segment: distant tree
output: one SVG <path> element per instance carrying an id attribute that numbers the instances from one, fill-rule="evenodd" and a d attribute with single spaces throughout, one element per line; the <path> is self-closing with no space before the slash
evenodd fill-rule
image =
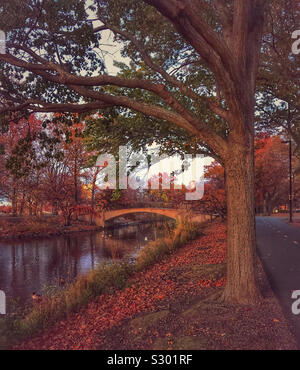
<path id="1" fill-rule="evenodd" d="M 33 114 L 27 118 L 23 118 L 16 121 L 6 122 L 0 133 L 0 143 L 1 147 L 0 158 L 0 195 L 10 201 L 12 205 L 12 212 L 15 216 L 21 210 L 26 200 L 24 190 L 27 186 L 29 194 L 30 184 L 34 179 L 30 177 L 31 173 L 40 167 L 37 158 L 37 154 L 38 150 L 36 145 L 38 140 L 38 136 L 42 127 L 42 121 L 38 120 Z"/>
<path id="2" fill-rule="evenodd" d="M 200 210 L 205 213 L 212 215 L 218 215 L 224 220 L 226 216 L 227 212 L 226 204 L 225 183 L 225 178 L 224 169 L 218 162 L 214 161 L 213 163 L 205 168 L 205 176 L 204 195 L 202 199 L 198 202 Z"/>
<path id="3" fill-rule="evenodd" d="M 257 211 L 269 216 L 275 207 L 288 202 L 289 186 L 289 158 L 288 145 L 284 143 L 282 137 L 276 136 L 261 135 L 256 138 L 255 145 L 255 173 L 256 205 Z"/>
<path id="4" fill-rule="evenodd" d="M 267 16 L 267 21 L 265 25 L 265 33 L 263 38 L 261 60 L 257 89 L 256 110 L 256 126 L 258 130 L 266 131 L 272 134 L 284 133 L 288 137 L 292 138 L 296 144 L 296 148 L 298 156 L 300 155 L 300 115 L 299 92 L 300 79 L 299 56 L 292 53 L 292 44 L 294 41 L 291 37 L 292 33 L 299 29 L 300 19 L 300 2 L 297 0 L 272 0 L 272 5 L 269 10 Z"/>

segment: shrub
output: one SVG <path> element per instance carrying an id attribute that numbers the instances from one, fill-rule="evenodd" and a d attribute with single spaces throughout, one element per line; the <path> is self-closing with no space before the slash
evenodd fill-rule
<path id="1" fill-rule="evenodd" d="M 12 213 L 12 207 L 8 205 L 0 205 L 0 213 L 4 213 L 8 214 Z"/>

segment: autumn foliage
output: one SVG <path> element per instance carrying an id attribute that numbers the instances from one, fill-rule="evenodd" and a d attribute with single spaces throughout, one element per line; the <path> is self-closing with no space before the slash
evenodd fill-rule
<path id="1" fill-rule="evenodd" d="M 94 216 L 103 209 L 121 207 L 130 207 L 136 202 L 152 203 L 156 202 L 171 208 L 187 208 L 224 219 L 226 215 L 226 194 L 225 189 L 226 175 L 222 166 L 215 161 L 205 168 L 205 178 L 204 195 L 201 200 L 186 202 L 186 193 L 195 191 L 193 186 L 182 185 L 182 189 L 175 189 L 176 176 L 165 172 L 154 175 L 148 182 L 148 189 L 130 189 L 122 190 L 100 189 L 98 182 L 103 167 L 94 167 L 97 151 L 87 149 L 90 138 L 85 135 L 86 125 L 84 119 L 80 120 L 78 114 L 73 115 L 67 124 L 62 114 L 56 113 L 45 127 L 43 117 L 39 120 L 34 114 L 15 122 L 10 122 L 5 130 L 0 135 L 1 155 L 0 198 L 10 201 L 12 215 L 43 215 L 44 212 L 61 215 L 66 226 L 83 213 L 83 209 L 87 209 L 86 214 L 90 215 L 90 223 L 93 224 Z M 255 138 L 255 189 L 256 209 L 258 213 L 271 214 L 273 210 L 287 203 L 289 190 L 288 147 L 281 137 L 261 134 Z M 295 171 L 294 180 L 294 194 L 300 193 L 299 177 Z M 293 166 L 297 169 L 299 165 L 295 158 Z M 157 189 L 150 188 L 153 183 L 157 184 Z M 2 208 L 4 212 L 8 212 L 10 208 Z"/>
<path id="2" fill-rule="evenodd" d="M 187 295 L 196 297 L 201 290 L 211 287 L 222 287 L 226 280 L 222 277 L 213 279 L 193 277 L 187 277 L 182 279 L 179 272 L 174 274 L 176 270 L 181 271 L 191 265 L 221 265 L 226 257 L 225 230 L 224 225 L 213 225 L 202 238 L 189 243 L 182 249 L 158 262 L 145 271 L 135 273 L 129 280 L 125 289 L 111 293 L 102 294 L 81 311 L 73 314 L 67 319 L 59 322 L 43 334 L 20 344 L 16 348 L 23 349 L 101 349 L 106 330 L 117 325 L 126 319 L 131 318 L 143 312 L 154 312 L 164 302 L 169 301 L 171 305 L 182 296 Z M 214 248 L 206 248 L 212 244 Z"/>
<path id="3" fill-rule="evenodd" d="M 256 185 L 255 189 L 256 205 L 257 212 L 270 215 L 275 208 L 280 209 L 280 207 L 286 205 L 289 201 L 289 187 L 290 183 L 289 170 L 289 148 L 288 144 L 283 137 L 277 136 L 271 136 L 264 134 L 256 136 L 255 147 L 255 177 Z M 299 179 L 295 172 L 293 179 L 293 191 L 295 195 L 299 190 Z M 293 165 L 294 171 L 298 170 L 299 165 L 297 157 L 293 155 Z"/>
<path id="4" fill-rule="evenodd" d="M 45 213 L 60 214 L 66 226 L 70 225 L 72 216 L 76 218 L 79 210 L 83 205 L 92 208 L 93 213 L 103 209 L 112 194 L 104 191 L 100 192 L 96 184 L 97 175 L 100 171 L 92 165 L 96 153 L 87 151 L 84 121 L 80 122 L 78 115 L 73 115 L 68 123 L 63 115 L 55 113 L 50 121 L 46 116 L 39 119 L 34 115 L 29 115 L 28 120 L 24 118 L 16 122 L 12 121 L 8 122 L 6 129 L 1 132 L 0 137 L 1 152 L 0 157 L 0 198 L 10 201 L 13 215 L 28 216 L 39 216 Z"/>
<path id="5" fill-rule="evenodd" d="M 0 213 L 10 214 L 12 212 L 12 208 L 11 206 L 7 206 L 4 205 L 0 206 Z"/>

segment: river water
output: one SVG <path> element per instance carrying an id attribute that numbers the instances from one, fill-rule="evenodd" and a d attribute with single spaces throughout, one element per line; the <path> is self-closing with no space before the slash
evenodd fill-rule
<path id="1" fill-rule="evenodd" d="M 133 258 L 137 255 L 139 250 L 149 242 L 161 236 L 164 228 L 164 223 L 150 223 L 126 226 L 101 231 L 74 233 L 69 235 L 52 237 L 0 242 L 0 290 L 4 290 L 9 302 L 17 301 L 22 305 L 30 301 L 33 292 L 42 294 L 46 286 L 58 285 L 72 281 L 78 275 L 83 274 L 94 268 L 103 261 L 121 260 Z M 13 306 L 11 302 L 7 307 Z"/>

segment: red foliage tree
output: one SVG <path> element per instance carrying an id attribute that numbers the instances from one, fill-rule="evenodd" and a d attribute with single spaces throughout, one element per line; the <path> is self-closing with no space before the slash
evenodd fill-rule
<path id="1" fill-rule="evenodd" d="M 203 198 L 199 202 L 199 209 L 204 213 L 212 215 L 217 215 L 224 219 L 226 215 L 226 207 L 225 184 L 225 178 L 224 169 L 218 162 L 214 161 L 213 163 L 205 168 L 205 179 L 204 194 Z"/>
<path id="2" fill-rule="evenodd" d="M 255 186 L 256 207 L 257 211 L 267 215 L 270 215 L 276 206 L 287 203 L 289 191 L 289 163 L 288 146 L 283 141 L 281 137 L 277 136 L 260 135 L 256 138 L 255 145 Z"/>

